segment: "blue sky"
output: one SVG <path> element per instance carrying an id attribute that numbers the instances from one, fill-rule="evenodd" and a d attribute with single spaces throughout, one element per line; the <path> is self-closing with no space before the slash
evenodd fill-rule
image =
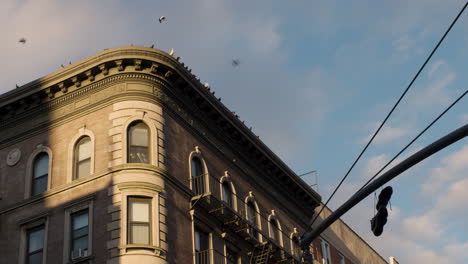
<path id="1" fill-rule="evenodd" d="M 208 82 L 229 108 L 239 114 L 240 118 L 298 174 L 318 169 L 320 194 L 326 199 L 420 66 L 464 3 L 460 0 L 366 1 L 234 1 L 212 0 L 186 1 L 114 1 L 2 0 L 0 4 L 0 57 L 3 63 L 0 67 L 0 94 L 56 70 L 63 64 L 77 61 L 109 47 L 156 44 L 156 48 L 168 51 L 172 48 L 203 82 Z M 373 214 L 373 198 L 367 199 L 343 218 L 384 257 L 394 256 L 402 263 L 468 263 L 468 229 L 465 224 L 468 195 L 468 140 L 464 139 L 420 164 L 391 183 L 394 189 L 393 207 L 383 235 L 377 239 L 371 235 L 369 221 Z M 331 203 L 332 209 L 343 202 L 450 103 L 467 89 L 468 13 L 463 15 L 446 40 L 370 148 Z M 406 156 L 468 122 L 468 99 L 465 98 L 407 152 Z M 230 62 L 234 57 L 240 60 L 240 67 L 233 68 Z M 163 14 L 168 21 L 161 25 L 156 19 Z M 28 38 L 25 46 L 18 43 L 20 37 Z"/>

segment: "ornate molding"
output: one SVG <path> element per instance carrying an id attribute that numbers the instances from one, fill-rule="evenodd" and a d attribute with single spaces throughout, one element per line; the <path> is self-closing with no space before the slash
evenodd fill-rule
<path id="1" fill-rule="evenodd" d="M 209 131 L 212 137 L 217 134 L 229 135 L 221 139 L 209 141 L 217 148 L 225 144 L 235 148 L 237 153 L 249 153 L 250 158 L 257 159 L 252 164 L 259 164 L 258 169 L 271 173 L 281 181 L 294 185 L 299 185 L 300 181 L 289 176 L 295 174 L 283 163 L 237 118 L 203 85 L 185 64 L 179 62 L 174 58 L 154 49 L 131 47 L 102 52 L 78 63 L 74 66 L 45 77 L 35 84 L 27 85 L 5 95 L 0 96 L 0 129 L 24 121 L 33 114 L 43 111 L 56 112 L 55 119 L 74 113 L 75 109 L 71 101 L 86 96 L 90 97 L 89 106 L 94 105 L 101 101 L 120 94 L 124 92 L 141 94 L 160 101 L 166 105 L 176 114 L 203 136 Z M 143 91 L 127 91 L 125 84 L 113 85 L 117 82 L 122 82 L 132 79 L 148 82 L 153 88 L 153 95 Z M 296 186 L 294 191 L 298 193 L 298 199 L 304 196 L 313 196 L 317 202 L 321 197 L 309 191 L 304 192 L 304 187 Z M 28 102 L 35 102 L 29 107 L 25 107 Z M 109 71 L 114 67 L 118 71 Z M 135 67 L 125 67 L 131 65 Z"/>

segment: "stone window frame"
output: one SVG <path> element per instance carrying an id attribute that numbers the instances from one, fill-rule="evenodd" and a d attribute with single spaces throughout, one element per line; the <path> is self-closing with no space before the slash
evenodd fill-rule
<path id="1" fill-rule="evenodd" d="M 48 155 L 49 161 L 48 168 L 47 191 L 51 189 L 52 164 L 53 156 L 52 157 L 52 152 L 50 148 L 39 143 L 30 155 L 27 161 L 26 169 L 25 188 L 24 199 L 31 197 L 32 186 L 32 179 L 34 176 L 34 162 L 37 156 L 42 153 L 46 153 Z"/>
<path id="2" fill-rule="evenodd" d="M 35 217 L 31 219 L 20 221 L 20 235 L 19 258 L 19 263 L 26 263 L 26 259 L 28 247 L 28 240 L 27 235 L 28 231 L 35 228 L 40 226 L 44 226 L 44 237 L 43 256 L 42 263 L 46 263 L 47 258 L 47 254 L 48 228 L 48 224 L 49 220 L 48 218 L 49 214 L 45 213 Z"/>
<path id="3" fill-rule="evenodd" d="M 273 239 L 275 241 L 276 241 L 282 248 L 284 244 L 283 241 L 283 234 L 281 224 L 278 217 L 275 212 L 275 210 L 271 210 L 271 214 L 269 215 L 267 219 L 268 221 L 268 232 L 269 238 Z M 272 237 L 271 230 L 271 222 L 274 221 L 275 221 L 277 226 L 278 231 L 277 235 L 279 235 L 279 237 L 274 239 Z"/>
<path id="4" fill-rule="evenodd" d="M 300 247 L 300 236 L 298 230 L 297 232 L 297 228 L 294 227 L 292 232 L 291 233 L 289 238 L 290 240 L 290 247 L 291 255 L 295 256 L 293 257 L 301 258 L 302 250 Z M 293 240 L 295 237 L 298 241 L 299 242 L 298 247 L 299 252 L 295 252 L 294 242 Z M 298 255 L 296 255 L 296 253 L 301 253 Z"/>
<path id="5" fill-rule="evenodd" d="M 149 131 L 149 141 L 148 145 L 149 151 L 148 149 L 149 155 L 149 164 L 151 165 L 158 166 L 158 133 L 157 128 L 152 120 L 143 112 L 137 112 L 137 115 L 127 118 L 123 125 L 122 136 L 122 162 L 127 165 L 128 161 L 128 130 L 129 126 L 135 122 L 142 122 L 148 127 Z"/>
<path id="6" fill-rule="evenodd" d="M 195 230 L 197 229 L 201 231 L 206 233 L 208 236 L 208 246 L 209 256 L 210 260 L 209 263 L 214 263 L 214 251 L 213 238 L 213 234 L 214 230 L 207 224 L 200 220 L 195 218 L 192 213 L 192 249 L 193 263 L 196 263 L 196 252 L 195 245 L 196 247 L 195 236 Z"/>
<path id="7" fill-rule="evenodd" d="M 238 212 L 237 194 L 235 186 L 230 175 L 228 171 L 225 171 L 225 174 L 221 177 L 220 182 L 220 196 L 222 201 L 223 199 L 223 184 L 226 182 L 230 185 L 232 197 L 232 203 L 233 207 L 232 209 L 237 212 Z"/>
<path id="8" fill-rule="evenodd" d="M 200 161 L 203 167 L 204 174 L 205 192 L 205 193 L 209 192 L 210 188 L 210 174 L 204 158 L 199 147 L 195 145 L 195 150 L 191 152 L 190 152 L 188 160 L 189 177 L 190 187 L 190 188 L 193 192 L 192 179 L 193 179 L 191 162 L 194 157 L 197 157 Z"/>
<path id="9" fill-rule="evenodd" d="M 73 136 L 69 144 L 68 149 L 67 183 L 80 179 L 75 179 L 75 149 L 78 142 L 84 137 L 89 137 L 91 141 L 91 149 L 90 174 L 86 178 L 94 174 L 95 170 L 95 150 L 96 138 L 93 132 L 89 130 L 83 127 L 78 130 L 78 133 Z"/>
<path id="10" fill-rule="evenodd" d="M 93 243 L 92 245 L 93 237 L 93 230 L 94 200 L 94 196 L 86 197 L 78 202 L 74 202 L 66 207 L 64 213 L 64 223 L 63 260 L 64 263 L 71 263 L 80 262 L 89 259 L 93 258 Z M 82 211 L 88 209 L 88 256 L 87 256 L 74 260 L 70 259 L 71 234 L 71 215 L 78 212 Z"/>
<path id="11" fill-rule="evenodd" d="M 121 227 L 119 250 L 121 254 L 140 254 L 142 250 L 146 252 L 150 251 L 154 253 L 154 255 L 159 256 L 163 250 L 161 247 L 160 234 L 160 228 L 159 224 L 160 218 L 159 214 L 160 212 L 159 206 L 160 200 L 160 195 L 163 191 L 162 187 L 158 186 L 159 185 L 143 182 L 125 182 L 117 185 L 121 193 L 120 227 Z M 150 210 L 151 215 L 150 217 L 151 221 L 150 225 L 152 230 L 151 231 L 150 244 L 146 245 L 134 244 L 128 244 L 128 197 L 139 197 L 151 199 Z"/>
<path id="12" fill-rule="evenodd" d="M 257 229 L 259 230 L 257 239 L 259 242 L 263 242 L 262 230 L 262 226 L 261 215 L 260 209 L 256 200 L 254 196 L 252 191 L 250 191 L 248 195 L 245 199 L 245 210 L 246 214 L 245 214 L 247 222 L 248 220 L 248 203 L 251 202 L 254 206 L 256 210 L 257 215 Z"/>
<path id="13" fill-rule="evenodd" d="M 320 249 L 322 258 L 322 262 L 325 264 L 332 264 L 330 248 L 330 243 L 324 239 L 322 237 L 320 240 Z M 325 260 L 324 251 L 325 246 L 324 248 L 325 243 L 327 246 L 326 248 L 327 252 L 325 252 L 327 255 L 327 259 L 329 259 L 329 261 L 323 261 Z"/>

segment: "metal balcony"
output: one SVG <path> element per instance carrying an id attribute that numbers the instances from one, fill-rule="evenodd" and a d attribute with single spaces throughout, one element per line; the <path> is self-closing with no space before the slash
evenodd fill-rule
<path id="1" fill-rule="evenodd" d="M 217 251 L 212 249 L 207 249 L 209 250 L 205 250 L 198 252 L 195 253 L 195 264 L 225 264 L 225 256 Z"/>

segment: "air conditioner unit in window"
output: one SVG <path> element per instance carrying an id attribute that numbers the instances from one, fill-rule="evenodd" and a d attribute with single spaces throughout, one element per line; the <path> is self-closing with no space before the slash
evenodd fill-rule
<path id="1" fill-rule="evenodd" d="M 84 250 L 80 248 L 76 251 L 77 250 L 72 251 L 72 257 L 70 258 L 74 259 L 88 256 L 88 251 L 89 250 L 85 249 Z"/>

